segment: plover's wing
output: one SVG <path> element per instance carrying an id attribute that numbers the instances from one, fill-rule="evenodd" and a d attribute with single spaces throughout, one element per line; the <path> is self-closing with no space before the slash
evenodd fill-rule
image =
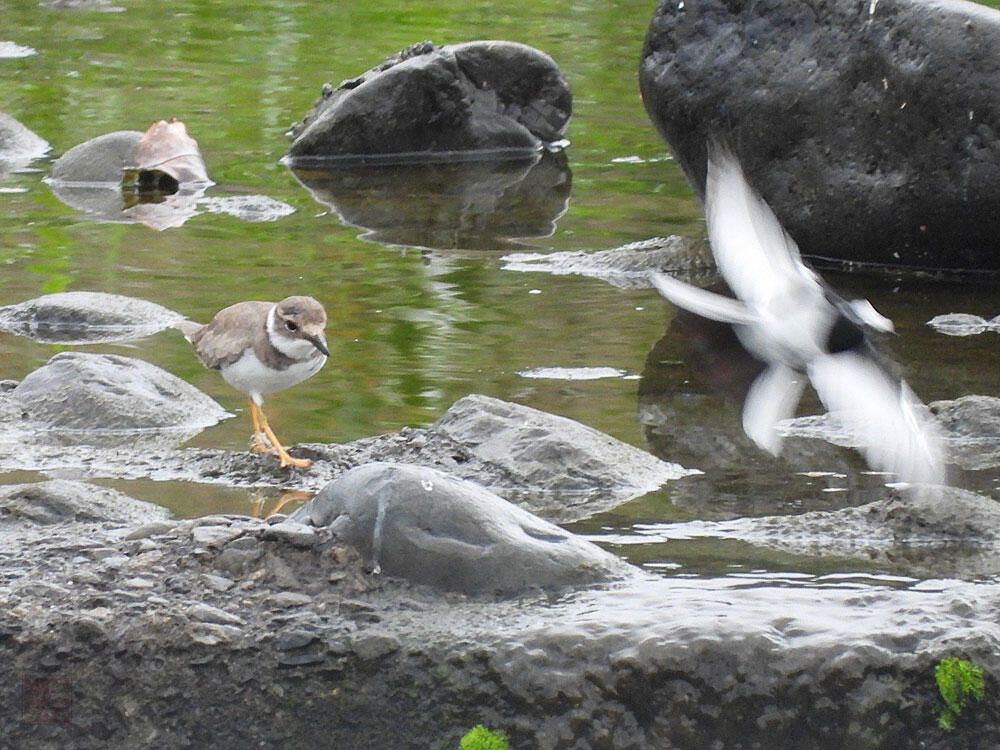
<path id="1" fill-rule="evenodd" d="M 758 316 L 750 310 L 741 302 L 732 298 L 716 294 L 680 281 L 663 273 L 651 272 L 650 279 L 662 296 L 673 304 L 708 319 L 727 323 L 746 324 L 757 322 Z"/>
<path id="2" fill-rule="evenodd" d="M 774 428 L 779 421 L 792 417 L 801 395 L 806 379 L 805 375 L 779 363 L 771 363 L 754 381 L 751 385 L 743 406 L 742 422 L 745 433 L 761 448 L 777 456 L 781 448 L 781 437 Z"/>
<path id="3" fill-rule="evenodd" d="M 872 468 L 890 473 L 903 481 L 916 484 L 942 484 L 946 479 L 939 427 L 927 410 L 905 383 L 893 377 L 873 359 L 855 350 L 817 357 L 808 367 L 809 377 L 821 400 L 837 423 L 847 431 L 850 439 L 864 455 Z"/>
<path id="4" fill-rule="evenodd" d="M 199 359 L 209 369 L 219 369 L 229 365 L 238 360 L 258 336 L 267 336 L 264 327 L 268 312 L 275 303 L 256 301 L 248 301 L 235 304 L 224 309 L 215 315 L 212 321 L 193 334 L 190 338 Z"/>
<path id="5" fill-rule="evenodd" d="M 739 161 L 728 148 L 712 143 L 709 147 L 706 182 L 705 205 L 709 238 L 717 265 L 722 275 L 735 294 L 751 306 L 764 307 L 772 300 L 787 296 L 789 287 L 805 287 L 819 295 L 823 290 L 816 274 L 803 263 L 796 244 L 783 228 L 771 209 L 757 192 L 748 184 Z"/>

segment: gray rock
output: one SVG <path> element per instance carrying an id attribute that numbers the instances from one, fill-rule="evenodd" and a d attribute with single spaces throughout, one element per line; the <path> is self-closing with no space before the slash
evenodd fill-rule
<path id="1" fill-rule="evenodd" d="M 99 136 L 78 145 L 68 150 L 54 162 L 47 181 L 51 184 L 61 183 L 110 184 L 119 190 L 125 168 L 133 163 L 136 146 L 143 135 L 142 131 L 126 130 L 117 131 Z"/>
<path id="2" fill-rule="evenodd" d="M 339 539 L 357 548 L 377 571 L 413 582 L 471 594 L 512 595 L 536 588 L 552 589 L 626 578 L 636 571 L 611 554 L 531 514 L 471 482 L 457 479 L 428 468 L 401 464 L 373 463 L 351 470 L 324 488 L 314 499 L 293 513 L 292 520 L 308 521 L 317 526 L 331 525 Z"/>
<path id="3" fill-rule="evenodd" d="M 315 545 L 318 539 L 315 529 L 307 524 L 290 521 L 284 521 L 267 527 L 263 534 L 263 539 L 287 542 L 298 547 L 308 548 Z"/>
<path id="4" fill-rule="evenodd" d="M 33 484 L 6 485 L 0 489 L 0 521 L 45 525 L 73 522 L 112 522 L 133 525 L 164 521 L 169 514 L 167 510 L 154 504 L 134 499 L 112 489 L 82 482 L 65 480 L 52 480 Z M 118 554 L 106 547 L 94 547 L 92 553 L 95 560 Z"/>
<path id="5" fill-rule="evenodd" d="M 208 547 L 221 547 L 225 545 L 238 537 L 244 532 L 238 528 L 231 528 L 227 525 L 207 525 L 205 526 L 199 526 L 192 529 L 192 538 L 196 544 L 202 545 Z"/>
<path id="6" fill-rule="evenodd" d="M 662 0 L 653 17 L 642 54 L 639 84 L 647 110 L 697 192 L 704 192 L 705 138 L 715 136 L 731 142 L 752 181 L 806 255 L 882 264 L 957 269 L 1000 269 L 995 239 L 1000 229 L 1000 140 L 1000 12 L 970 2 L 906 0 L 836 0 L 820 4 L 778 0 L 762 3 L 732 3 L 721 0 Z"/>
<path id="7" fill-rule="evenodd" d="M 613 507 L 624 500 L 656 489 L 666 482 L 699 472 L 667 462 L 578 422 L 521 405 L 473 393 L 454 403 L 428 430 L 433 434 L 444 435 L 482 462 L 494 465 L 521 483 L 520 487 L 488 488 L 516 500 L 549 519 L 559 521 L 582 515 L 574 505 L 586 505 L 591 513 Z M 523 494 L 509 492 L 520 489 Z"/>
<path id="8" fill-rule="evenodd" d="M 571 96 L 567 83 L 556 65 L 547 55 L 526 45 L 501 41 L 478 41 L 438 48 L 428 41 L 410 46 L 363 74 L 340 84 L 337 88 L 325 84 L 321 97 L 293 133 L 297 136 L 286 157 L 294 164 L 303 164 L 304 158 L 389 155 L 397 159 L 407 156 L 459 158 L 462 154 L 530 154 L 561 138 L 571 113 Z"/>
<path id="9" fill-rule="evenodd" d="M 269 605 L 277 609 L 281 609 L 305 606 L 313 602 L 313 597 L 298 592 L 282 591 L 270 597 L 267 601 Z"/>
<path id="10" fill-rule="evenodd" d="M 155 303 L 140 299 L 107 293 L 79 291 L 51 294 L 13 305 L 0 307 L 0 331 L 26 336 L 43 343 L 75 344 L 119 341 L 137 338 L 160 331 L 183 319 L 181 315 Z"/>
<path id="11" fill-rule="evenodd" d="M 50 147 L 46 141 L 12 117 L 0 111 L 0 176 L 27 166 L 30 162 L 43 156 L 49 151 Z"/>
<path id="12" fill-rule="evenodd" d="M 503 257 L 504 269 L 525 272 L 547 272 L 556 275 L 582 275 L 601 279 L 619 288 L 627 289 L 652 287 L 649 278 L 652 271 L 668 272 L 673 276 L 693 283 L 699 280 L 716 277 L 714 262 L 705 244 L 683 237 L 672 236 L 652 238 L 611 249 L 592 252 L 568 251 L 549 253 L 514 253 Z"/>
<path id="13" fill-rule="evenodd" d="M 199 429 L 215 424 L 230 415 L 213 400 L 186 382 L 155 366 L 141 360 L 114 355 L 71 352 L 63 352 L 54 356 L 42 367 L 28 374 L 7 397 L 20 405 L 29 420 L 50 429 L 90 431 L 95 430 L 143 430 L 153 428 Z"/>
<path id="14" fill-rule="evenodd" d="M 211 623 L 224 625 L 241 626 L 246 624 L 244 619 L 225 610 L 202 603 L 196 603 L 188 609 L 187 614 L 194 620 L 204 623 Z"/>

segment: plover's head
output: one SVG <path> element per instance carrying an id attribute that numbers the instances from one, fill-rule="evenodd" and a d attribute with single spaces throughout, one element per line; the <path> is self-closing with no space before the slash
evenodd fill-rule
<path id="1" fill-rule="evenodd" d="M 324 329 L 326 322 L 326 314 L 322 306 L 316 299 L 306 296 L 290 296 L 277 303 L 268 314 L 267 328 L 270 341 L 277 349 L 290 358 L 300 360 L 315 356 L 316 350 L 328 358 L 329 352 L 326 343 Z"/>

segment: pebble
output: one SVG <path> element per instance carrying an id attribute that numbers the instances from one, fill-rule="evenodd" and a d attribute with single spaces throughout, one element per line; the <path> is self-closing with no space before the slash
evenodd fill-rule
<path id="1" fill-rule="evenodd" d="M 98 585 L 103 582 L 102 578 L 92 571 L 87 569 L 80 569 L 73 572 L 72 579 L 74 583 L 86 585 Z"/>
<path id="2" fill-rule="evenodd" d="M 109 547 L 97 547 L 84 550 L 92 559 L 99 561 L 116 556 L 121 556 L 121 553 L 116 549 Z"/>
<path id="3" fill-rule="evenodd" d="M 156 521 L 139 527 L 125 536 L 125 540 L 145 539 L 152 536 L 166 534 L 175 530 L 177 525 L 175 522 L 163 521 Z"/>
<path id="4" fill-rule="evenodd" d="M 399 650 L 401 643 L 394 635 L 387 634 L 370 633 L 356 638 L 353 644 L 355 653 L 361 658 L 366 660 L 377 659 Z"/>
<path id="5" fill-rule="evenodd" d="M 119 554 L 118 554 L 101 559 L 99 562 L 101 568 L 107 570 L 116 570 L 126 565 L 129 561 L 129 557 Z"/>
<path id="6" fill-rule="evenodd" d="M 227 591 L 235 585 L 235 581 L 226 577 L 206 573 L 201 576 L 202 580 L 208 587 L 217 592 L 222 592 Z"/>
<path id="7" fill-rule="evenodd" d="M 230 642 L 236 637 L 240 635 L 239 629 L 228 625 L 212 623 L 195 623 L 189 630 L 189 635 L 194 642 L 202 645 L 211 646 Z"/>
<path id="8" fill-rule="evenodd" d="M 243 529 L 230 527 L 231 526 L 204 525 L 196 526 L 192 531 L 192 537 L 195 543 L 201 545 L 208 547 L 220 547 L 231 541 L 237 537 L 243 534 Z"/>
<path id="9" fill-rule="evenodd" d="M 198 603 L 189 608 L 187 613 L 193 619 L 203 623 L 212 623 L 222 625 L 245 625 L 245 621 L 238 616 L 216 607 L 202 603 Z"/>
<path id="10" fill-rule="evenodd" d="M 268 540 L 284 541 L 301 548 L 307 548 L 315 546 L 318 538 L 315 529 L 311 526 L 301 523 L 289 521 L 283 521 L 267 528 L 264 533 L 264 538 Z"/>
<path id="11" fill-rule="evenodd" d="M 314 633 L 309 631 L 297 629 L 280 632 L 275 638 L 275 648 L 279 651 L 288 651 L 303 648 L 310 645 L 318 640 L 318 636 Z"/>
<path id="12" fill-rule="evenodd" d="M 131 588 L 149 589 L 154 587 L 156 581 L 146 578 L 134 577 L 132 578 L 128 578 L 121 582 L 122 585 Z"/>
<path id="13" fill-rule="evenodd" d="M 285 591 L 287 592 L 281 592 L 269 597 L 265 602 L 273 608 L 288 608 L 301 606 L 313 603 L 313 598 L 305 594 Z"/>

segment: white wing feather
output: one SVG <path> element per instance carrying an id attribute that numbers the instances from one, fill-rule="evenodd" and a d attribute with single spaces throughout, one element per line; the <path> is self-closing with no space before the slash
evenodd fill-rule
<path id="1" fill-rule="evenodd" d="M 945 476 L 939 430 L 936 423 L 906 384 L 892 379 L 872 360 L 853 351 L 817 357 L 807 368 L 810 380 L 830 414 L 847 432 L 873 468 L 893 474 L 902 481 L 918 484 L 942 484 Z"/>

